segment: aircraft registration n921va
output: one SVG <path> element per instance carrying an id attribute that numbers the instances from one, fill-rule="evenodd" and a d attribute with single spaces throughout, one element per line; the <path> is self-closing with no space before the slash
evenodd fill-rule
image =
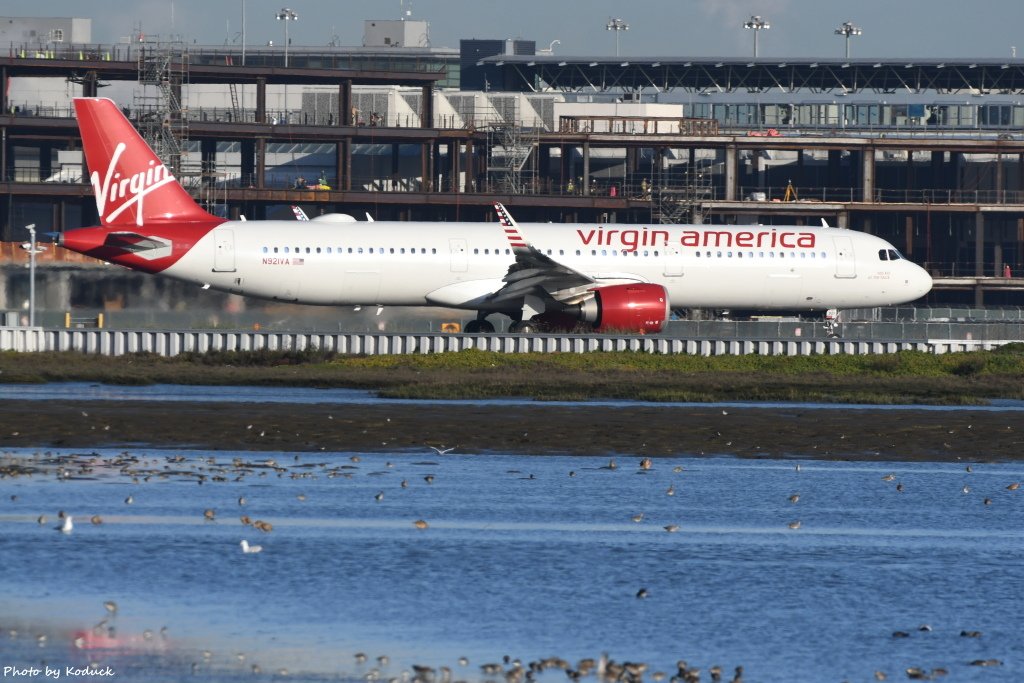
<path id="1" fill-rule="evenodd" d="M 476 311 L 476 319 L 465 327 L 467 332 L 494 331 L 486 316 L 503 313 L 513 319 L 512 331 L 527 332 L 561 329 L 654 333 L 661 331 L 672 308 L 821 312 L 834 319 L 837 309 L 897 304 L 916 300 L 931 290 L 931 277 L 882 239 L 852 230 L 796 226 L 517 224 L 501 204 L 494 204 L 501 223 L 356 221 L 347 215 L 330 214 L 307 221 L 229 221 L 206 212 L 191 198 L 109 98 L 77 98 L 75 107 L 101 226 L 69 230 L 60 237 L 62 247 L 127 267 L 245 296 L 315 305 L 437 306 Z"/>

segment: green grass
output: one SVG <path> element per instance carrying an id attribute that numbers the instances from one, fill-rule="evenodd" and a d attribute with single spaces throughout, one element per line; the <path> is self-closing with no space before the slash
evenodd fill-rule
<path id="1" fill-rule="evenodd" d="M 750 355 L 713 357 L 622 352 L 577 354 L 503 354 L 473 350 L 444 354 L 385 356 L 343 356 L 319 351 L 187 353 L 170 359 L 148 354 L 133 354 L 115 358 L 77 353 L 0 353 L 0 382 L 34 382 L 78 381 L 122 384 L 267 385 L 375 389 L 387 397 L 471 399 L 475 398 L 530 397 L 540 400 L 622 399 L 656 401 L 776 400 L 875 403 L 920 403 L 975 404 L 995 398 L 1024 399 L 1024 344 L 1013 344 L 997 350 L 939 355 L 916 352 L 860 356 L 842 355 L 787 357 Z"/>

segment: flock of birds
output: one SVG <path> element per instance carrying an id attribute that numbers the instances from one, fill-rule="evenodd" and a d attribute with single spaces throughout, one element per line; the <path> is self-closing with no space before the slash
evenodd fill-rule
<path id="1" fill-rule="evenodd" d="M 274 477 L 290 479 L 352 477 L 360 456 L 350 456 L 351 464 L 305 463 L 296 455 L 292 463 L 282 463 L 273 458 L 251 460 L 236 456 L 229 464 L 210 457 L 198 460 L 179 455 L 163 458 L 145 459 L 125 452 L 113 457 L 104 457 L 97 454 L 71 455 L 38 454 L 32 458 L 0 457 L 0 479 L 49 475 L 64 480 L 89 478 L 98 470 L 115 471 L 137 485 L 157 479 L 186 479 L 199 485 Z M 484 679 L 514 683 L 534 680 L 545 671 L 562 669 L 571 681 L 592 675 L 605 682 L 638 683 L 647 675 L 656 682 L 668 679 L 673 683 L 698 683 L 703 672 L 680 659 L 675 672 L 649 671 L 646 664 L 633 662 L 618 663 L 603 656 L 597 659 L 585 659 L 573 664 L 557 658 L 523 662 L 505 656 L 503 662 L 480 665 L 479 670 Z M 393 679 L 394 683 L 409 679 L 414 683 L 450 683 L 453 679 L 452 668 L 414 665 L 411 671 Z M 741 683 L 744 679 L 743 666 L 736 666 L 729 678 L 718 665 L 707 668 L 708 680 Z M 949 672 L 942 668 L 927 669 L 911 667 L 903 672 L 911 680 L 933 680 Z M 52 528 L 65 537 L 75 532 L 73 516 L 62 510 L 57 513 L 58 524 Z M 243 526 L 265 533 L 273 531 L 272 523 L 242 514 L 238 519 Z M 242 555 L 259 555 L 265 548 L 243 537 L 238 543 Z M 890 472 L 881 478 L 886 484 L 895 482 L 894 491 L 900 495 L 907 490 L 895 474 Z M 105 628 L 118 611 L 116 603 L 109 601 L 104 605 L 108 616 L 96 626 Z M 201 514 L 205 523 L 219 522 L 215 508 L 205 508 Z M 645 473 L 653 468 L 653 459 L 646 457 L 639 460 L 638 473 Z M 974 667 L 998 666 L 1003 663 L 995 658 L 970 662 Z M 364 673 L 367 680 L 377 680 L 383 676 L 380 667 Z M 798 506 L 802 495 L 795 491 L 786 498 L 790 506 Z M 414 529 L 426 530 L 431 527 L 424 518 L 412 521 Z M 670 523 L 662 527 L 668 534 L 681 531 L 680 524 Z M 631 516 L 633 523 L 642 524 L 648 519 L 643 511 Z M 619 470 L 618 463 L 613 458 L 598 470 Z M 648 588 L 640 587 L 634 595 L 638 600 L 650 597 Z M 800 519 L 793 519 L 786 526 L 795 531 L 804 528 Z M 677 495 L 676 485 L 672 482 L 663 493 L 669 497 Z M 88 517 L 92 526 L 105 523 L 99 514 Z M 1019 490 L 1021 482 L 1009 482 L 1004 488 L 1010 492 Z M 440 457 L 454 449 L 429 446 Z M 435 474 L 427 474 L 421 478 L 429 486 L 435 482 Z M 962 631 L 962 637 L 980 637 L 980 631 Z M 236 499 L 240 509 L 249 503 L 245 495 Z M 354 659 L 360 665 L 366 662 L 366 656 L 360 652 Z M 885 672 L 875 671 L 875 679 L 881 681 L 888 677 Z M 960 491 L 966 496 L 974 491 L 969 485 L 964 485 Z M 132 494 L 122 501 L 129 507 L 136 501 Z M 384 498 L 384 490 L 372 496 L 379 504 Z M 893 638 L 909 637 L 909 632 L 893 632 Z M 47 523 L 47 515 L 38 515 L 39 526 Z M 387 663 L 387 656 L 376 659 L 382 669 Z M 408 488 L 409 479 L 401 479 L 400 488 Z M 987 495 L 981 502 L 991 506 L 993 499 Z M 468 659 L 460 657 L 459 666 L 468 666 Z M 673 473 L 683 472 L 682 466 L 674 466 Z M 299 494 L 296 500 L 305 501 L 307 496 Z M 801 467 L 798 463 L 793 470 L 799 474 Z"/>

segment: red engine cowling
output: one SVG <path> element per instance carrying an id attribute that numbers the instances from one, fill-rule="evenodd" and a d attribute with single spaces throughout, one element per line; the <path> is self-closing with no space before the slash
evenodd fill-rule
<path id="1" fill-rule="evenodd" d="M 644 334 L 661 332 L 669 314 L 669 304 L 667 292 L 663 286 L 654 284 L 640 283 L 607 286 L 593 289 L 594 297 L 580 307 L 580 318 L 586 322 L 593 323 L 595 331 L 619 331 Z"/>

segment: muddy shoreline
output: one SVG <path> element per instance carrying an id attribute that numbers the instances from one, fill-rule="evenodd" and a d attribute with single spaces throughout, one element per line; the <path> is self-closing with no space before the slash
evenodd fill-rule
<path id="1" fill-rule="evenodd" d="M 1024 459 L 1024 433 L 1019 413 L 969 409 L 935 410 L 835 407 L 830 409 L 685 407 L 578 405 L 474 405 L 428 402 L 363 405 L 250 403 L 246 404 L 90 400 L 85 408 L 79 400 L 21 401 L 0 400 L 0 448 L 131 448 L 140 446 L 179 449 L 315 452 L 319 451 L 431 453 L 429 446 L 452 448 L 459 453 L 497 452 L 530 455 L 606 455 L 782 457 L 865 460 L 973 461 Z"/>

